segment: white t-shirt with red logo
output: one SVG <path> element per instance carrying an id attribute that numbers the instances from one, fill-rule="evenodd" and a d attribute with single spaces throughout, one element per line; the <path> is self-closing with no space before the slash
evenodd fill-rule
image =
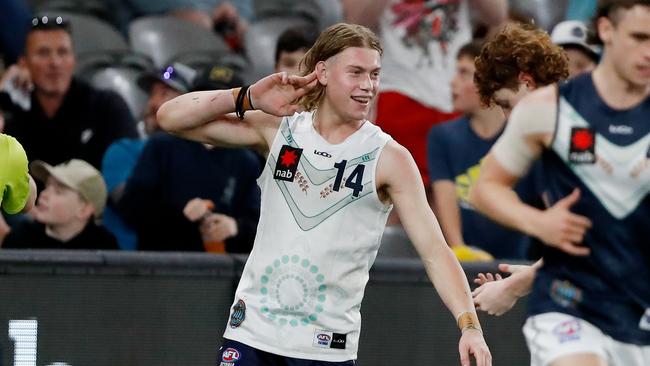
<path id="1" fill-rule="evenodd" d="M 380 34 L 384 50 L 380 91 L 395 91 L 407 96 L 427 106 L 446 112 L 452 112 L 450 83 L 455 71 L 457 51 L 472 39 L 469 10 L 467 0 L 446 0 L 404 1 L 392 0 L 386 7 L 380 19 Z"/>

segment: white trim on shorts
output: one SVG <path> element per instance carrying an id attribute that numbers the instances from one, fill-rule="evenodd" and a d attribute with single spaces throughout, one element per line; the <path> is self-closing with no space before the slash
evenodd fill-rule
<path id="1" fill-rule="evenodd" d="M 536 315 L 528 318 L 523 328 L 524 333 L 531 355 L 531 366 L 547 366 L 560 357 L 581 353 L 589 353 L 594 354 L 606 361 L 609 366 L 645 366 L 650 365 L 650 346 L 641 346 L 617 341 L 605 334 L 599 329 L 585 320 L 561 313 L 553 312 Z"/>

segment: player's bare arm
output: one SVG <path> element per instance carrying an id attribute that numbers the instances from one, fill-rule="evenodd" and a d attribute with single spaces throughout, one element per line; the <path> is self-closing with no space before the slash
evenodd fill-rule
<path id="1" fill-rule="evenodd" d="M 195 92 L 182 95 L 167 102 L 159 109 L 157 116 L 161 127 L 167 131 L 192 140 L 222 146 L 238 146 L 254 148 L 262 153 L 266 153 L 274 137 L 282 117 L 295 113 L 300 108 L 296 101 L 316 84 L 315 73 L 303 77 L 289 76 L 285 73 L 276 73 L 263 78 L 251 86 L 245 94 L 244 111 L 248 109 L 242 120 L 233 114 L 236 110 L 236 100 L 241 89 L 221 90 Z"/>
<path id="2" fill-rule="evenodd" d="M 386 202 L 391 201 L 395 206 L 410 240 L 414 245 L 422 260 L 428 275 L 443 301 L 455 317 L 471 317 L 473 325 L 464 329 L 459 345 L 462 365 L 469 365 L 470 354 L 475 356 L 477 366 L 491 365 L 491 355 L 483 338 L 473 304 L 468 283 L 461 266 L 445 241 L 436 219 L 427 202 L 421 179 L 414 160 L 406 149 L 394 141 L 390 141 L 384 149 L 379 159 L 377 170 L 377 181 L 381 198 Z"/>
<path id="3" fill-rule="evenodd" d="M 577 189 L 570 195 L 557 202 L 550 209 L 540 210 L 521 202 L 512 188 L 519 178 L 525 175 L 532 164 L 551 143 L 555 124 L 556 96 L 555 86 L 551 85 L 533 92 L 522 100 L 514 109 L 504 133 L 484 160 L 479 179 L 470 192 L 470 202 L 476 209 L 499 223 L 538 238 L 545 243 L 574 255 L 587 255 L 590 250 L 580 245 L 586 231 L 591 225 L 590 220 L 583 216 L 574 214 L 569 209 L 580 199 L 580 193 Z"/>

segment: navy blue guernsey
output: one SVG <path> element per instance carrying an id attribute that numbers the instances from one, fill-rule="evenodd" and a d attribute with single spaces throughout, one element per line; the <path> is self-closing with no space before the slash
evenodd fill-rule
<path id="1" fill-rule="evenodd" d="M 647 195 L 650 190 L 650 98 L 628 110 L 616 110 L 606 105 L 597 92 L 589 73 L 559 86 L 557 122 L 552 144 L 542 155 L 542 169 L 551 204 L 568 195 L 577 187 L 582 192 L 579 201 L 571 208 L 572 212 L 589 217 L 594 225 L 587 231 L 583 243 L 592 250 L 588 257 L 572 256 L 551 247 L 545 247 L 543 268 L 539 271 L 529 303 L 531 315 L 549 312 L 560 312 L 579 317 L 591 323 L 616 340 L 633 344 L 650 345 L 650 200 Z"/>

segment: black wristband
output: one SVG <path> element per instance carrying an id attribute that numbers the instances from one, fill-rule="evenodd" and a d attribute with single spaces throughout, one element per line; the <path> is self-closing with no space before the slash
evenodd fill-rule
<path id="1" fill-rule="evenodd" d="M 244 97 L 245 99 L 247 91 L 249 88 L 249 86 L 243 86 L 239 91 L 239 92 L 236 99 L 235 108 L 235 112 L 237 117 L 241 120 L 245 117 L 244 116 L 245 111 L 243 107 Z"/>
<path id="2" fill-rule="evenodd" d="M 250 105 L 250 109 L 253 110 L 255 110 L 256 109 L 253 104 L 252 96 L 251 95 L 252 86 L 253 85 L 249 86 L 247 92 L 248 104 Z"/>

